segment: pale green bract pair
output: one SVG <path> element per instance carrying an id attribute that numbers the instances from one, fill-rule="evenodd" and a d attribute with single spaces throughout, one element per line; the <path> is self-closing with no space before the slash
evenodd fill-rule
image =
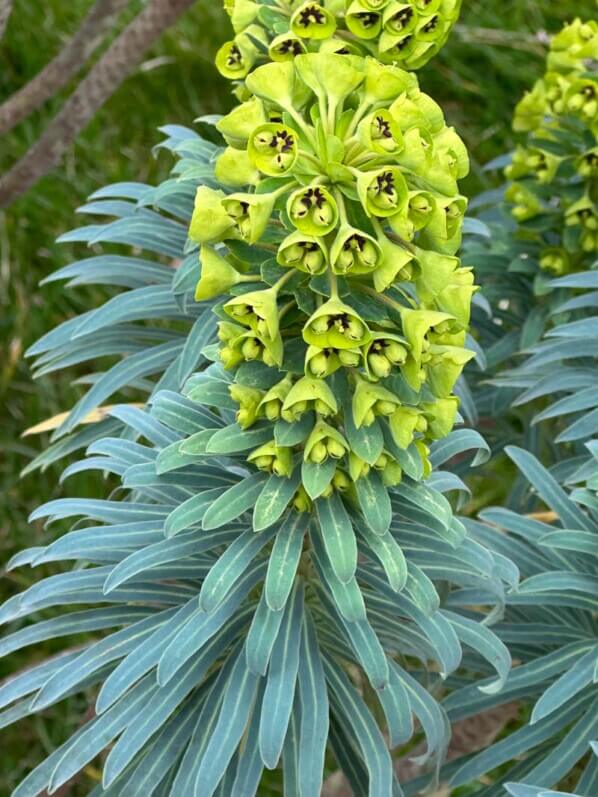
<path id="1" fill-rule="evenodd" d="M 336 490 L 350 494 L 356 480 L 376 469 L 387 487 L 400 483 L 406 456 L 420 458 L 424 475 L 430 475 L 429 444 L 452 431 L 459 403 L 452 389 L 473 353 L 464 347 L 474 287 L 472 269 L 461 268 L 457 256 L 466 201 L 459 193 L 457 181 L 468 173 L 468 156 L 462 142 L 432 99 L 420 91 L 415 76 L 397 67 L 379 64 L 374 58 L 308 52 L 291 61 L 260 66 L 247 77 L 246 86 L 252 96 L 216 124 L 228 145 L 219 158 L 215 171 L 220 183 L 245 190 L 228 194 L 203 185 L 198 191 L 189 237 L 201 244 L 201 276 L 195 296 L 199 301 L 235 293 L 218 306 L 220 349 L 210 353 L 238 375 L 230 393 L 239 406 L 237 421 L 244 430 L 265 419 L 272 424 L 272 439 L 251 452 L 247 461 L 262 470 L 289 478 L 300 465 L 305 478 L 294 499 L 297 509 L 308 509 L 312 500 Z M 299 425 L 290 445 L 280 443 L 289 424 Z M 247 368 L 254 368 L 251 386 L 246 385 Z"/>
<path id="2" fill-rule="evenodd" d="M 316 51 L 360 55 L 372 55 L 383 63 L 398 63 L 406 69 L 418 69 L 427 63 L 444 44 L 460 13 L 461 0 L 326 0 L 236 0 L 224 3 L 232 21 L 236 37 L 223 45 L 217 56 L 217 67 L 226 78 L 241 80 L 258 64 L 268 60 L 280 62 L 290 60 L 303 53 Z"/>

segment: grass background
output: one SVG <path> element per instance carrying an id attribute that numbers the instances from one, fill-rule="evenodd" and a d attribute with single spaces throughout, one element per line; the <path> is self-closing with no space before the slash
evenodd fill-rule
<path id="1" fill-rule="evenodd" d="M 88 289 L 66 292 L 58 282 L 39 289 L 38 281 L 73 258 L 73 247 L 55 245 L 55 237 L 79 223 L 74 213 L 89 193 L 107 183 L 123 180 L 160 181 L 172 165 L 166 153 L 154 157 L 150 151 L 159 138 L 156 128 L 165 123 L 190 124 L 198 114 L 224 112 L 231 104 L 229 88 L 211 65 L 217 44 L 230 36 L 229 23 L 217 0 L 200 0 L 156 45 L 133 76 L 128 79 L 100 111 L 57 168 L 0 217 L 0 563 L 17 550 L 41 543 L 43 528 L 27 524 L 27 516 L 38 504 L 61 494 L 58 469 L 20 479 L 19 472 L 44 444 L 44 438 L 19 438 L 24 429 L 71 406 L 77 394 L 72 373 L 58 374 L 33 384 L 24 355 L 27 346 L 60 321 L 104 300 L 101 291 Z M 576 15 L 593 16 L 594 0 L 465 0 L 461 23 L 442 53 L 421 72 L 422 86 L 443 105 L 449 122 L 455 125 L 465 139 L 472 156 L 472 173 L 463 188 L 470 196 L 488 184 L 480 166 L 513 145 L 509 122 L 517 99 L 542 71 L 545 36 Z M 74 32 L 92 0 L 14 0 L 14 10 L 0 48 L 0 102 L 32 77 Z M 6 797 L 31 767 L 72 732 L 87 708 L 85 698 L 80 696 L 3 732 L 0 759 L 0 797 Z M 5 169 L 28 148 L 67 95 L 72 86 L 0 142 L 0 171 Z M 59 649 L 56 643 L 0 661 L 0 677 Z M 0 602 L 39 577 L 39 572 L 23 570 L 4 577 L 0 583 Z M 93 475 L 73 478 L 67 488 L 71 494 L 100 494 L 103 489 Z M 89 767 L 84 778 L 69 794 L 87 794 L 99 772 Z"/>

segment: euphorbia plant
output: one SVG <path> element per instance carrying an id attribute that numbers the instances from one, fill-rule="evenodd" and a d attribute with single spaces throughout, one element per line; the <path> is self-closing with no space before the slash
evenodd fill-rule
<path id="1" fill-rule="evenodd" d="M 435 695 L 468 651 L 467 667 L 485 660 L 498 676 L 484 690 L 500 690 L 510 666 L 509 653 L 485 624 L 500 614 L 506 586 L 516 585 L 518 572 L 504 555 L 491 553 L 454 515 L 443 491 L 466 489 L 460 479 L 432 468 L 484 441 L 470 429 L 449 436 L 459 411 L 453 387 L 471 353 L 464 345 L 474 287 L 472 274 L 456 257 L 466 203 L 456 185 L 468 168 L 464 146 L 410 73 L 369 56 L 374 39 L 332 38 L 345 4 L 228 4 L 241 33 L 218 57 L 238 83 L 239 107 L 216 124 L 227 146 L 217 148 L 192 133 L 169 128 L 167 146 L 183 155 L 174 179 L 153 191 L 137 184 L 107 188 L 89 209 L 123 214 L 117 221 L 83 228 L 69 239 L 133 244 L 157 253 L 159 262 L 116 254 L 92 259 L 89 276 L 131 288 L 92 313 L 69 321 L 35 345 L 41 371 L 118 352 L 129 356 L 99 376 L 56 433 L 57 441 L 37 464 L 89 445 L 88 455 L 66 472 L 97 468 L 121 480 L 108 501 L 58 500 L 38 509 L 34 518 L 81 518 L 67 535 L 16 557 L 10 566 L 74 559 L 76 568 L 42 580 L 3 606 L 1 620 L 20 620 L 45 609 L 82 602 L 87 608 L 15 631 L 4 642 L 4 652 L 74 631 L 118 630 L 12 679 L 0 692 L 9 720 L 43 709 L 77 690 L 96 688 L 94 717 L 26 777 L 14 797 L 55 791 L 113 741 L 96 794 L 251 795 L 259 792 L 263 770 L 281 768 L 284 794 L 319 797 L 326 766 L 341 767 L 357 795 L 388 797 L 402 793 L 388 750 L 411 740 L 416 716 L 429 746 L 422 762 L 438 772 L 451 731 Z M 144 405 L 111 407 L 97 427 L 75 428 L 106 398 L 122 387 L 148 392 Z M 436 16 L 443 34 L 456 15 L 456 3 L 409 4 L 413 17 Z M 410 23 L 393 3 L 369 3 L 366 13 L 381 13 L 390 27 Z M 271 48 L 272 62 L 257 66 L 272 39 L 291 30 L 303 46 Z M 414 42 L 431 55 L 435 25 L 429 20 L 413 29 Z M 60 272 L 60 276 L 81 275 L 81 262 Z"/>

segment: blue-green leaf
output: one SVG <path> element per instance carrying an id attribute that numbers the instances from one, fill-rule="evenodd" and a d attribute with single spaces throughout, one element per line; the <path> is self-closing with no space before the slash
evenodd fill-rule
<path id="1" fill-rule="evenodd" d="M 255 504 L 253 516 L 253 526 L 255 531 L 260 531 L 267 528 L 280 519 L 297 490 L 301 481 L 301 472 L 297 467 L 291 477 L 287 478 L 271 475 L 262 490 Z"/>
<path id="2" fill-rule="evenodd" d="M 374 471 L 358 479 L 355 486 L 360 507 L 365 521 L 375 534 L 384 535 L 389 529 L 392 517 L 392 511 L 390 498 L 380 475 Z"/>
<path id="3" fill-rule="evenodd" d="M 231 487 L 223 493 L 213 502 L 204 515 L 202 521 L 202 526 L 206 531 L 219 528 L 233 520 L 237 519 L 254 506 L 268 478 L 267 474 L 259 473 L 254 473 Z"/>
<path id="4" fill-rule="evenodd" d="M 261 718 L 259 734 L 259 746 L 262 759 L 266 767 L 270 769 L 275 768 L 281 754 L 293 703 L 299 662 L 299 653 L 303 615 L 303 586 L 299 581 L 295 587 L 285 609 L 284 615 L 272 653 L 261 710 Z"/>
<path id="5" fill-rule="evenodd" d="M 357 564 L 357 544 L 351 521 L 342 501 L 336 492 L 329 499 L 319 499 L 316 503 L 316 509 L 322 538 L 331 565 L 338 579 L 345 584 L 354 577 Z"/>
<path id="6" fill-rule="evenodd" d="M 270 556 L 264 589 L 267 605 L 273 612 L 277 612 L 284 608 L 294 581 L 302 551 L 304 539 L 308 529 L 310 518 L 308 513 L 291 512 L 285 518 L 278 529 L 273 547 Z"/>

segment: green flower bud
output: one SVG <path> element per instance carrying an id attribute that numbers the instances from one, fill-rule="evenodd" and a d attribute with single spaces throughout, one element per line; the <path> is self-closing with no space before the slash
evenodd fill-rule
<path id="1" fill-rule="evenodd" d="M 326 270 L 328 259 L 327 250 L 322 241 L 315 237 L 296 231 L 290 235 L 280 244 L 277 256 L 277 262 L 283 266 L 296 268 L 301 271 L 312 275 L 321 274 Z"/>
<path id="2" fill-rule="evenodd" d="M 291 30 L 293 34 L 301 38 L 307 38 L 319 40 L 330 38 L 334 33 L 336 29 L 336 20 L 332 13 L 322 6 L 317 2 L 306 2 L 296 9 L 291 18 Z"/>
<path id="3" fill-rule="evenodd" d="M 382 29 L 382 15 L 378 12 L 365 9 L 360 0 L 354 0 L 348 8 L 345 19 L 348 30 L 360 39 L 373 39 L 379 36 Z"/>
<path id="4" fill-rule="evenodd" d="M 260 126 L 253 132 L 249 140 L 248 153 L 251 163 L 264 174 L 271 176 L 282 176 L 288 173 L 296 163 L 298 152 L 297 134 L 293 129 L 285 125 L 269 123 Z"/>
<path id="5" fill-rule="evenodd" d="M 297 420 L 309 409 L 316 409 L 318 413 L 324 416 L 335 415 L 338 411 L 338 406 L 335 398 L 330 388 L 324 380 L 306 376 L 299 380 L 290 390 L 283 403 L 282 414 L 283 419 L 290 422 Z"/>
<path id="6" fill-rule="evenodd" d="M 598 147 L 596 147 L 579 157 L 576 162 L 576 168 L 580 176 L 587 180 L 598 179 Z"/>
<path id="7" fill-rule="evenodd" d="M 352 450 L 349 454 L 349 475 L 353 482 L 356 482 L 360 478 L 367 476 L 371 470 L 371 466 L 363 460 L 358 457 Z"/>
<path id="8" fill-rule="evenodd" d="M 457 180 L 462 179 L 469 174 L 470 164 L 468 152 L 464 143 L 453 127 L 444 127 L 434 134 L 434 149 L 436 154 L 440 160 L 448 169 L 452 177 Z"/>
<path id="9" fill-rule="evenodd" d="M 246 429 L 254 424 L 258 416 L 260 404 L 264 395 L 262 391 L 237 384 L 233 384 L 229 386 L 230 397 L 240 405 L 236 418 L 237 422 L 241 428 Z"/>
<path id="10" fill-rule="evenodd" d="M 299 486 L 298 490 L 293 499 L 292 505 L 295 510 L 299 512 L 307 512 L 311 510 L 312 503 L 303 486 Z"/>
<path id="11" fill-rule="evenodd" d="M 275 37 L 271 43 L 269 49 L 269 56 L 271 60 L 276 62 L 291 61 L 297 56 L 305 52 L 305 46 L 301 39 L 296 36 L 289 33 L 284 33 Z"/>
<path id="12" fill-rule="evenodd" d="M 267 333 L 270 338 L 276 338 L 279 328 L 279 321 L 277 303 L 277 293 L 275 289 L 271 288 L 265 290 L 253 291 L 231 298 L 224 306 L 224 310 L 234 321 L 259 331 L 259 322 L 264 320 Z"/>
<path id="13" fill-rule="evenodd" d="M 427 434 L 430 439 L 437 440 L 441 439 L 449 435 L 455 424 L 460 401 L 455 395 L 451 397 L 440 399 L 434 402 L 424 402 L 421 407 L 425 414 L 428 424 Z"/>
<path id="14" fill-rule="evenodd" d="M 475 357 L 475 353 L 469 350 L 456 347 L 435 345 L 431 347 L 430 351 L 432 358 L 427 368 L 429 384 L 435 396 L 442 398 L 449 397 L 457 380 L 468 362 Z"/>
<path id="15" fill-rule="evenodd" d="M 252 244 L 257 242 L 262 236 L 270 220 L 276 199 L 276 194 L 258 194 L 238 193 L 229 195 L 222 200 L 222 206 L 228 215 L 236 234 L 248 243 Z"/>
<path id="16" fill-rule="evenodd" d="M 590 79 L 579 79 L 574 81 L 568 90 L 565 96 L 565 104 L 568 112 L 578 115 L 583 119 L 592 122 L 598 115 L 598 83 Z"/>
<path id="17" fill-rule="evenodd" d="M 259 469 L 273 474 L 280 477 L 290 478 L 293 472 L 292 449 L 290 448 L 277 446 L 275 441 L 273 440 L 256 449 L 248 456 L 247 461 L 254 464 Z"/>
<path id="18" fill-rule="evenodd" d="M 337 299 L 330 299 L 313 314 L 305 325 L 303 332 L 303 338 L 309 344 L 320 348 L 349 349 L 359 348 L 370 340 L 370 333 L 366 325 L 350 307 Z"/>
<path id="19" fill-rule="evenodd" d="M 332 482 L 333 489 L 339 492 L 344 493 L 351 489 L 352 483 L 350 479 L 344 471 L 337 469 L 333 477 Z"/>
<path id="20" fill-rule="evenodd" d="M 211 247 L 203 245 L 200 251 L 200 278 L 195 291 L 195 301 L 201 301 L 208 300 L 227 292 L 235 285 L 245 279 L 225 258 L 221 256 Z"/>
<path id="21" fill-rule="evenodd" d="M 513 124 L 514 131 L 519 132 L 528 132 L 537 129 L 542 122 L 544 116 L 546 99 L 545 88 L 542 82 L 538 81 L 532 90 L 525 93 L 523 97 L 516 106 Z"/>
<path id="22" fill-rule="evenodd" d="M 463 221 L 468 202 L 465 197 L 448 198 L 438 197 L 436 203 L 436 207 L 431 215 L 427 224 L 422 231 L 421 240 L 425 247 L 451 255 L 459 249 L 461 242 Z"/>
<path id="23" fill-rule="evenodd" d="M 428 446 L 421 440 L 415 440 L 414 444 L 418 453 L 423 466 L 423 478 L 427 479 L 430 475 L 432 471 L 432 465 L 429 458 L 430 450 Z"/>
<path id="24" fill-rule="evenodd" d="M 535 193 L 518 183 L 515 183 L 506 190 L 505 195 L 506 202 L 513 203 L 512 214 L 517 221 L 522 222 L 535 217 L 542 212 L 542 205 Z"/>
<path id="25" fill-rule="evenodd" d="M 328 234 L 336 227 L 338 220 L 338 208 L 336 202 L 328 190 L 322 186 L 316 185 L 298 189 L 293 192 L 289 198 L 287 205 L 287 212 L 292 223 L 300 232 L 310 236 L 323 236 Z"/>
<path id="26" fill-rule="evenodd" d="M 342 365 L 348 368 L 356 368 L 361 364 L 362 358 L 361 352 L 358 350 L 351 350 L 345 349 L 337 352 L 338 359 Z"/>
<path id="27" fill-rule="evenodd" d="M 565 225 L 572 226 L 581 225 L 590 229 L 595 229 L 597 216 L 594 203 L 588 195 L 585 195 L 567 209 L 565 213 Z"/>
<path id="28" fill-rule="evenodd" d="M 387 167 L 381 169 L 360 174 L 357 183 L 358 192 L 361 203 L 368 216 L 383 217 L 390 217 L 396 215 L 405 207 L 408 197 L 408 189 L 406 181 L 401 171 L 396 167 Z"/>
<path id="29" fill-rule="evenodd" d="M 243 328 L 231 323 L 221 322 L 218 326 L 218 338 L 223 344 L 219 352 L 220 359 L 223 365 L 227 369 L 233 369 L 243 361 L 243 356 L 237 343 L 242 337 L 244 333 Z"/>
<path id="30" fill-rule="evenodd" d="M 401 466 L 394 460 L 390 460 L 387 464 L 382 474 L 384 486 L 393 487 L 401 483 L 403 472 Z"/>
<path id="31" fill-rule="evenodd" d="M 258 414 L 263 414 L 269 421 L 276 421 L 281 417 L 282 409 L 285 400 L 292 387 L 292 378 L 288 376 L 268 390 L 261 400 L 257 410 Z"/>
<path id="32" fill-rule="evenodd" d="M 349 225 L 343 225 L 339 230 L 330 251 L 330 256 L 333 269 L 336 274 L 342 274 L 357 275 L 369 273 L 378 266 L 382 255 L 381 250 L 375 238 Z"/>
<path id="33" fill-rule="evenodd" d="M 251 135 L 256 128 L 268 121 L 262 101 L 255 96 L 235 108 L 217 122 L 216 127 L 223 136 L 228 144 L 239 149 L 244 149 Z"/>
<path id="34" fill-rule="evenodd" d="M 414 440 L 417 422 L 420 416 L 420 411 L 414 407 L 404 406 L 400 406 L 389 419 L 390 430 L 394 441 L 399 448 L 404 449 L 408 448 Z"/>
<path id="35" fill-rule="evenodd" d="M 376 415 L 391 415 L 400 405 L 399 399 L 390 391 L 378 384 L 373 384 L 358 377 L 353 395 L 352 404 L 352 413 L 356 428 L 371 425 Z"/>
<path id="36" fill-rule="evenodd" d="M 256 185 L 259 181 L 260 176 L 258 171 L 254 167 L 246 151 L 236 149 L 232 147 L 228 147 L 219 157 L 216 162 L 214 173 L 216 178 L 220 183 L 230 186 L 239 186 Z"/>
<path id="37" fill-rule="evenodd" d="M 189 230 L 189 238 L 199 243 L 213 243 L 221 241 L 228 237 L 234 237 L 231 233 L 234 224 L 222 206 L 222 200 L 226 195 L 221 191 L 217 191 L 206 186 L 200 186 L 196 193 L 194 209 Z"/>
<path id="38" fill-rule="evenodd" d="M 541 252 L 540 263 L 541 268 L 551 272 L 557 276 L 562 276 L 570 271 L 571 265 L 569 255 L 567 251 L 559 247 L 549 247 Z"/>
<path id="39" fill-rule="evenodd" d="M 309 457 L 309 461 L 313 462 L 317 464 L 321 464 L 327 459 L 328 455 L 327 447 L 324 442 L 318 441 L 311 448 Z"/>
<path id="40" fill-rule="evenodd" d="M 374 378 L 384 379 L 391 375 L 392 365 L 388 359 L 382 354 L 374 352 L 368 355 L 367 362 L 369 371 Z"/>
<path id="41" fill-rule="evenodd" d="M 434 195 L 427 191 L 410 191 L 407 208 L 407 214 L 415 229 L 419 230 L 425 227 L 430 221 L 437 208 L 437 203 Z"/>
<path id="42" fill-rule="evenodd" d="M 583 252 L 589 254 L 594 253 L 598 251 L 598 233 L 591 230 L 585 229 L 580 237 L 580 245 Z"/>
<path id="43" fill-rule="evenodd" d="M 240 353 L 242 359 L 249 362 L 257 360 L 261 360 L 268 366 L 281 366 L 283 358 L 283 346 L 280 334 L 277 334 L 273 339 L 254 330 L 250 330 L 242 335 L 233 342 L 233 349 Z"/>
<path id="44" fill-rule="evenodd" d="M 336 371 L 340 366 L 340 361 L 334 349 L 320 349 L 314 346 L 309 346 L 306 356 L 306 374 L 320 379 L 330 375 Z"/>
<path id="45" fill-rule="evenodd" d="M 261 342 L 256 338 L 251 336 L 244 339 L 241 351 L 245 360 L 250 361 L 261 358 L 262 350 Z"/>
<path id="46" fill-rule="evenodd" d="M 598 59 L 598 24 L 597 20 L 583 21 L 578 18 L 563 28 L 560 32 L 553 37 L 548 62 L 549 69 L 555 69 L 566 70 L 583 68 L 583 60 Z"/>
<path id="47" fill-rule="evenodd" d="M 304 457 L 305 461 L 309 461 L 320 464 L 330 457 L 334 459 L 340 459 L 348 452 L 349 448 L 348 444 L 342 434 L 324 421 L 321 420 L 316 423 L 305 444 Z"/>
<path id="48" fill-rule="evenodd" d="M 366 350 L 366 366 L 368 375 L 372 380 L 383 379 L 389 377 L 393 368 L 404 364 L 407 359 L 408 353 L 404 340 L 396 335 L 384 333 L 374 333 L 373 338 Z"/>
<path id="49" fill-rule="evenodd" d="M 381 109 L 372 113 L 363 119 L 358 128 L 358 135 L 363 145 L 376 154 L 387 156 L 397 154 L 403 150 L 404 146 L 403 133 L 388 109 Z"/>
<path id="50" fill-rule="evenodd" d="M 384 470 L 387 466 L 390 460 L 387 454 L 383 452 L 373 466 L 377 470 Z"/>

